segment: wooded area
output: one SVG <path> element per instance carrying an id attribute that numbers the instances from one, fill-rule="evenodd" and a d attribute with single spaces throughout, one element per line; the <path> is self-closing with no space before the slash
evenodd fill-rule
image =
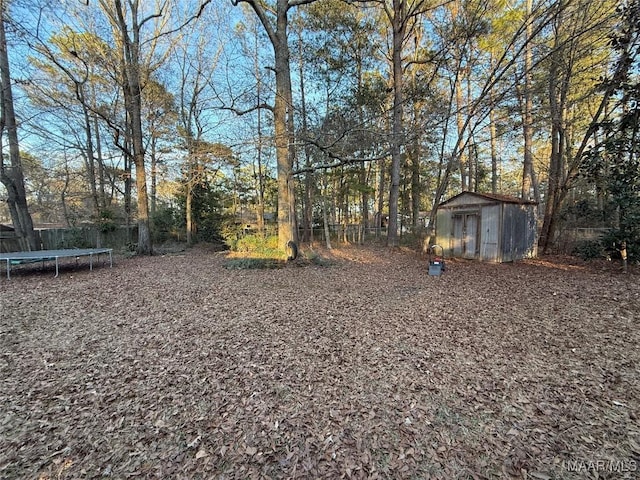
<path id="1" fill-rule="evenodd" d="M 384 228 L 388 246 L 397 246 L 406 233 L 430 239 L 439 202 L 463 191 L 505 194 L 537 202 L 540 252 L 551 252 L 564 228 L 604 228 L 607 234 L 589 254 L 606 256 L 626 242 L 631 259 L 638 259 L 640 240 L 640 171 L 637 151 L 638 113 L 638 3 L 612 0 L 519 0 L 270 0 L 188 1 L 92 0 L 62 3 L 45 0 L 0 0 L 0 62 L 2 86 L 2 154 L 0 176 L 7 201 L 0 210 L 0 221 L 13 224 L 24 249 L 35 249 L 32 223 L 65 226 L 93 224 L 105 230 L 138 223 L 138 253 L 152 253 L 153 244 L 180 230 L 189 242 L 231 240 L 244 228 L 263 233 L 266 225 L 276 222 L 280 247 L 313 240 L 313 229 L 339 225 L 345 230 L 355 225 L 379 235 Z"/>

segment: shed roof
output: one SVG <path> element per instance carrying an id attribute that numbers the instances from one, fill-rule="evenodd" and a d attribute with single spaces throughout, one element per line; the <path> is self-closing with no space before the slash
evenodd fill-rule
<path id="1" fill-rule="evenodd" d="M 488 193 L 484 193 L 465 191 L 450 198 L 440 203 L 440 206 L 445 206 L 451 202 L 463 196 L 471 196 L 476 198 L 504 203 L 518 204 L 523 205 L 533 205 L 537 204 L 536 202 L 515 197 L 511 196 L 498 194 Z"/>

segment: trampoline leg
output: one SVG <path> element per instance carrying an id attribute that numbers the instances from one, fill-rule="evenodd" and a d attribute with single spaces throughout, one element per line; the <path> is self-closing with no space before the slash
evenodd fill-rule
<path id="1" fill-rule="evenodd" d="M 90 259 L 90 270 L 91 272 L 93 268 L 92 267 L 92 254 L 89 255 Z"/>
<path id="2" fill-rule="evenodd" d="M 58 257 L 55 258 L 56 274 L 54 278 L 57 278 L 59 275 L 58 261 Z"/>
<path id="3" fill-rule="evenodd" d="M 9 259 L 7 259 L 7 263 L 6 267 L 7 271 L 7 279 L 10 279 L 10 263 Z"/>
<path id="4" fill-rule="evenodd" d="M 114 267 L 113 266 L 112 255 L 112 250 L 109 250 L 109 254 L 110 262 L 110 268 Z"/>

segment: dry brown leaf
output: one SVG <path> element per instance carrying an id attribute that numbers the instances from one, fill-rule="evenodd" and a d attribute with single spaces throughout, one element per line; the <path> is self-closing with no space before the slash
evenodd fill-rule
<path id="1" fill-rule="evenodd" d="M 255 447 L 247 447 L 245 451 L 246 454 L 250 456 L 251 456 L 255 455 L 258 451 L 259 450 Z"/>
<path id="2" fill-rule="evenodd" d="M 208 454 L 205 449 L 201 449 L 196 453 L 195 458 L 198 459 L 203 458 L 208 456 Z"/>
<path id="3" fill-rule="evenodd" d="M 545 473 L 539 472 L 529 472 L 528 475 L 533 478 L 539 480 L 551 480 L 553 477 Z"/>

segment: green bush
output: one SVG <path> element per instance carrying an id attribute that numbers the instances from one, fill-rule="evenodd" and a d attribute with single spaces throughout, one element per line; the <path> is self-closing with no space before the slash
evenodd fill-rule
<path id="1" fill-rule="evenodd" d="M 212 211 L 202 215 L 198 226 L 197 239 L 208 243 L 219 244 L 225 244 L 225 240 L 221 232 L 222 227 L 226 220 L 226 217 L 215 211 Z"/>
<path id="2" fill-rule="evenodd" d="M 177 213 L 175 209 L 167 207 L 163 207 L 156 210 L 152 218 L 152 225 L 153 241 L 157 243 L 161 243 L 170 239 L 172 235 L 172 232 L 178 228 L 179 222 L 177 218 Z"/>
<path id="3" fill-rule="evenodd" d="M 98 227 L 102 233 L 107 233 L 111 232 L 115 230 L 117 226 L 115 213 L 110 209 L 104 209 L 100 211 L 100 215 L 98 221 Z"/>
<path id="4" fill-rule="evenodd" d="M 603 243 L 599 240 L 588 240 L 577 243 L 575 247 L 573 248 L 572 255 L 576 256 L 584 260 L 591 260 L 599 258 L 606 258 L 607 256 Z"/>

